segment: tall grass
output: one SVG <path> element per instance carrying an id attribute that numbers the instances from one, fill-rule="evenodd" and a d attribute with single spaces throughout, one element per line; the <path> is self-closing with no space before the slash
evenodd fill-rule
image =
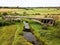
<path id="1" fill-rule="evenodd" d="M 8 26 L 0 27 L 0 45 L 11 45 L 13 41 L 16 29 L 16 25 L 12 25 Z"/>
<path id="2" fill-rule="evenodd" d="M 15 34 L 14 40 L 12 44 L 13 45 L 33 45 L 31 43 L 26 40 L 23 36 L 23 23 L 21 21 L 20 24 L 17 25 L 17 30 Z"/>
<path id="3" fill-rule="evenodd" d="M 32 27 L 34 34 L 34 36 L 35 34 L 38 39 L 43 41 L 44 43 L 45 41 L 45 45 L 60 45 L 60 38 L 59 38 L 55 36 L 60 36 L 58 34 L 60 33 L 56 32 L 60 29 L 54 26 L 50 27 L 52 26 L 48 26 L 48 29 L 46 30 L 41 28 L 43 27 L 43 26 L 39 24 L 34 22 L 32 24 L 30 21 L 30 26 Z"/>

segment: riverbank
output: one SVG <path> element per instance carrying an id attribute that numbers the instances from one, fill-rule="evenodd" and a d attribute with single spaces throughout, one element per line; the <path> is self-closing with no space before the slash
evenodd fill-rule
<path id="1" fill-rule="evenodd" d="M 41 28 L 44 27 L 38 23 L 35 22 L 31 23 L 30 21 L 30 25 L 33 30 L 35 36 L 40 40 L 44 42 L 44 45 L 60 45 L 60 39 L 56 37 L 56 33 L 58 29 L 59 31 L 59 28 L 54 27 L 56 26 L 49 27 L 49 25 L 47 30 Z"/>

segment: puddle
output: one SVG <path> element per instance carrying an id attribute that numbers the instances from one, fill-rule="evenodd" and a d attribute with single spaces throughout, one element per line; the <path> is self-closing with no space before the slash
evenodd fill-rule
<path id="1" fill-rule="evenodd" d="M 25 39 L 32 43 L 34 45 L 40 45 L 40 44 L 37 40 L 36 38 L 31 32 L 23 31 L 23 35 Z"/>

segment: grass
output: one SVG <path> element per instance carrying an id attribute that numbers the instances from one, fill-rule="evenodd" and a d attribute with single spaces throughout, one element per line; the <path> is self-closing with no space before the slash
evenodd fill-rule
<path id="1" fill-rule="evenodd" d="M 11 45 L 13 41 L 15 32 L 16 30 L 16 25 L 12 25 L 8 26 L 0 27 L 0 45 Z"/>
<path id="2" fill-rule="evenodd" d="M 23 30 L 22 32 L 23 28 L 23 23 L 21 22 L 19 23 L 17 23 L 13 25 L 6 26 L 0 27 L 0 45 L 33 45 L 31 43 L 26 40 L 23 36 Z"/>
<path id="3" fill-rule="evenodd" d="M 39 24 L 34 22 L 35 23 L 31 23 L 30 21 L 30 26 L 32 27 L 34 34 L 40 41 L 43 41 L 45 45 L 60 45 L 60 38 L 55 37 L 56 34 L 55 34 L 57 30 L 57 29 L 60 30 L 57 28 L 53 26 L 53 27 L 48 26 L 48 30 L 46 30 L 42 29 L 43 26 Z"/>
<path id="4" fill-rule="evenodd" d="M 26 40 L 23 36 L 23 26 L 24 26 L 22 22 L 18 23 L 17 23 L 13 25 L 13 24 L 8 26 L 4 26 L 0 27 L 0 45 L 34 45 L 32 44 Z M 55 26 L 50 27 L 49 25 L 47 30 L 41 28 L 44 27 L 38 23 L 31 21 L 33 20 L 25 19 L 24 19 L 22 20 L 29 21 L 30 25 L 35 36 L 36 36 L 38 40 L 44 42 L 45 45 L 60 45 L 60 38 L 57 38 L 56 35 L 58 34 L 55 34 L 59 32 L 56 32 L 60 29 L 59 28 Z M 25 11 L 26 15 L 37 15 L 35 14 L 40 15 L 49 15 L 47 14 L 52 15 L 54 14 L 57 15 L 59 14 L 60 16 L 60 7 L 58 11 L 56 8 L 49 8 L 51 9 L 45 8 L 35 8 L 31 10 L 30 8 L 29 10 L 23 9 L 6 9 L 4 8 L 0 9 L 1 14 L 5 12 L 9 13 L 7 14 L 15 15 L 16 12 L 18 15 L 23 15 Z M 40 17 L 39 15 L 38 17 Z M 0 18 L 1 18 L 1 17 L 0 16 Z M 60 23 L 60 22 L 59 21 L 59 23 Z"/>
<path id="5" fill-rule="evenodd" d="M 17 23 L 13 25 L 4 26 L 0 27 L 0 45 L 34 45 L 27 41 L 23 36 L 23 26 L 24 26 L 22 22 L 19 23 Z M 56 36 L 58 32 L 57 32 L 59 29 L 58 27 L 60 26 L 58 25 L 58 27 L 57 26 L 48 26 L 48 29 L 46 30 L 45 29 L 42 29 L 43 25 L 40 25 L 39 23 L 37 23 L 32 20 L 28 20 L 28 19 L 22 19 L 26 21 L 29 21 L 30 25 L 35 36 L 36 36 L 37 39 L 40 41 L 42 41 L 44 43 L 44 45 L 60 45 L 60 38 L 57 38 Z M 60 23 L 59 24 L 60 24 Z"/>
<path id="6" fill-rule="evenodd" d="M 33 45 L 31 43 L 26 40 L 23 36 L 23 23 L 21 21 L 20 24 L 17 25 L 17 30 L 15 34 L 14 40 L 12 44 L 13 45 Z"/>
<path id="7" fill-rule="evenodd" d="M 40 15 L 46 15 L 50 14 L 50 15 L 54 14 L 58 15 L 56 14 L 60 14 L 60 7 L 58 11 L 57 8 L 49 8 L 51 9 L 45 8 L 34 8 L 31 10 L 32 9 L 25 10 L 27 9 L 10 9 L 8 8 L 4 9 L 6 8 L 2 8 L 1 7 L 0 12 L 4 13 L 2 12 L 8 12 L 8 14 L 14 14 L 15 12 L 19 14 L 20 15 L 21 14 L 22 15 L 25 11 L 27 15 L 37 15 L 35 14 Z"/>

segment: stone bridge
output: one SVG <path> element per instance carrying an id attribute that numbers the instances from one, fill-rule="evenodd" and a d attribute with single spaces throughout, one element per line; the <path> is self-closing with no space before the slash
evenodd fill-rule
<path id="1" fill-rule="evenodd" d="M 34 16 L 15 16 L 8 15 L 4 16 L 4 19 L 7 20 L 20 20 L 22 18 L 33 19 L 33 21 L 43 24 L 52 25 L 56 22 L 55 21 L 53 18 L 45 18 L 42 16 L 38 17 Z"/>

